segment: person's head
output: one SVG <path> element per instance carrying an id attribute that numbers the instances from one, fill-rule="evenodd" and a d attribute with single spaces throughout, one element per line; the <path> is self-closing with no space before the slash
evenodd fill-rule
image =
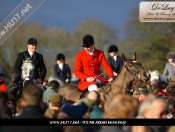
<path id="1" fill-rule="evenodd" d="M 118 53 L 118 47 L 115 45 L 111 45 L 108 50 L 108 52 L 112 58 L 114 56 Z"/>
<path id="2" fill-rule="evenodd" d="M 0 79 L 4 79 L 3 78 L 5 74 L 1 73 L 0 74 Z"/>
<path id="3" fill-rule="evenodd" d="M 141 104 L 139 108 L 138 114 L 140 115 L 138 116 L 143 116 L 145 118 L 166 118 L 166 116 L 168 113 L 168 106 L 165 100 L 164 99 L 153 94 L 149 94 L 146 98 Z"/>
<path id="4" fill-rule="evenodd" d="M 107 103 L 109 103 L 105 105 L 107 106 L 104 113 L 103 118 L 134 118 L 137 111 L 139 105 L 137 100 L 131 96 L 129 95 L 114 95 L 114 97 L 106 102 Z"/>
<path id="5" fill-rule="evenodd" d="M 38 43 L 36 38 L 30 37 L 32 38 L 29 38 L 27 42 L 27 46 L 29 51 L 34 52 L 36 51 Z"/>
<path id="6" fill-rule="evenodd" d="M 87 36 L 86 34 L 83 38 L 83 43 L 82 47 L 84 47 L 84 50 L 88 53 L 89 53 L 93 50 L 94 46 L 94 39 L 92 35 L 87 34 Z"/>
<path id="7" fill-rule="evenodd" d="M 7 106 L 8 108 L 13 109 L 14 108 L 16 104 L 16 100 L 14 96 L 12 95 L 8 95 L 8 99 Z"/>
<path id="8" fill-rule="evenodd" d="M 24 106 L 24 107 L 29 106 L 40 106 L 41 108 L 42 103 L 43 93 L 42 89 L 37 87 L 38 86 L 32 85 L 31 85 L 27 86 L 27 87 L 23 89 L 22 95 L 22 99 Z"/>
<path id="9" fill-rule="evenodd" d="M 43 81 L 43 86 L 46 87 L 48 86 L 48 81 L 45 77 Z"/>
<path id="10" fill-rule="evenodd" d="M 56 92 L 57 91 L 58 91 L 60 86 L 59 82 L 55 80 L 51 80 L 53 81 L 49 81 L 51 82 L 47 85 L 50 87 L 54 88 Z"/>
<path id="11" fill-rule="evenodd" d="M 59 53 L 56 57 L 55 61 L 56 60 L 57 60 L 57 64 L 60 64 L 65 62 L 65 55 L 61 53 Z"/>
<path id="12" fill-rule="evenodd" d="M 63 100 L 63 96 L 59 94 L 54 94 L 49 98 L 48 102 L 49 100 L 49 108 L 51 109 L 55 109 L 60 110 L 62 105 Z"/>
<path id="13" fill-rule="evenodd" d="M 167 55 L 168 62 L 170 63 L 174 61 L 175 57 L 175 53 L 173 52 L 169 52 Z"/>
<path id="14" fill-rule="evenodd" d="M 17 102 L 16 109 L 16 113 L 18 113 L 22 110 L 24 106 L 22 100 L 22 98 L 20 98 Z"/>

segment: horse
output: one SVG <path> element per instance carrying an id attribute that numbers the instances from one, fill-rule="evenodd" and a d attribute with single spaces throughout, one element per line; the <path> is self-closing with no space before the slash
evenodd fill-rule
<path id="1" fill-rule="evenodd" d="M 156 93 L 160 92 L 167 87 L 169 83 L 165 77 L 161 74 L 160 73 L 158 70 L 150 71 L 149 69 L 149 72 L 151 76 L 150 80 L 151 82 L 151 90 L 150 88 L 151 91 L 149 92 L 152 92 L 156 94 Z"/>
<path id="2" fill-rule="evenodd" d="M 50 76 L 48 79 L 49 84 L 51 80 L 52 81 L 55 80 L 59 82 L 60 86 L 62 86 L 66 84 L 65 82 L 55 76 Z"/>
<path id="3" fill-rule="evenodd" d="M 152 85 L 153 84 L 156 82 L 154 81 L 163 81 L 168 83 L 167 79 L 161 74 L 160 73 L 158 70 L 150 71 L 149 69 L 148 73 L 149 72 L 151 76 L 150 80 Z"/>
<path id="4" fill-rule="evenodd" d="M 21 78 L 19 81 L 19 77 L 18 79 L 16 75 L 14 79 L 13 77 L 12 80 L 13 84 L 8 88 L 10 89 L 7 89 L 7 93 L 10 94 L 14 95 L 17 99 L 17 100 L 21 97 L 23 88 L 24 88 L 29 85 L 32 84 L 34 84 L 40 88 L 44 91 L 43 85 L 42 87 L 40 84 L 35 84 L 36 80 L 33 79 L 34 73 L 34 68 L 33 61 L 30 57 L 26 57 L 24 54 L 23 59 L 23 63 L 21 68 L 22 70 Z"/>
<path id="5" fill-rule="evenodd" d="M 122 52 L 122 57 L 125 64 L 124 65 L 121 71 L 116 79 L 111 83 L 109 83 L 104 86 L 103 86 L 98 90 L 103 97 L 101 97 L 101 98 L 104 104 L 106 100 L 113 97 L 113 95 L 118 94 L 126 94 L 129 90 L 130 86 L 134 80 L 140 81 L 138 80 L 145 81 L 146 81 L 150 79 L 150 75 L 149 74 L 141 64 L 141 63 L 136 61 L 136 52 L 132 57 L 132 59 L 127 59 L 123 53 Z M 67 100 L 71 100 L 75 102 L 77 102 L 78 101 L 80 96 L 83 93 L 79 91 L 77 85 L 71 84 L 67 84 L 60 87 L 58 93 L 65 97 Z"/>

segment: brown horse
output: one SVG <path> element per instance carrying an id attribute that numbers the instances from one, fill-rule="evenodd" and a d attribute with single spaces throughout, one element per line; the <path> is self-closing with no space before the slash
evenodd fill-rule
<path id="1" fill-rule="evenodd" d="M 112 98 L 114 94 L 120 93 L 124 94 L 128 92 L 130 87 L 131 87 L 133 81 L 136 80 L 146 81 L 150 79 L 150 74 L 142 67 L 141 63 L 136 61 L 136 52 L 131 59 L 126 59 L 125 55 L 123 53 L 122 56 L 123 60 L 125 63 L 120 73 L 116 79 L 111 83 L 107 84 L 107 85 L 102 87 L 101 90 L 101 96 L 103 93 L 102 100 L 104 101 L 107 99 Z M 63 95 L 67 100 L 71 100 L 76 102 L 78 101 L 80 96 L 83 93 L 79 91 L 77 85 L 70 84 L 66 84 L 66 85 L 61 86 L 58 92 L 59 92 L 59 94 Z"/>

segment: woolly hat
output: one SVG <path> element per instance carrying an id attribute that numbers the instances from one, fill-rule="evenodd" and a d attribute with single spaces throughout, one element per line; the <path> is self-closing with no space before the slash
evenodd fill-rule
<path id="1" fill-rule="evenodd" d="M 82 47 L 89 47 L 93 45 L 94 43 L 94 39 L 92 35 L 87 34 L 87 36 L 86 34 L 83 38 L 83 43 Z"/>
<path id="2" fill-rule="evenodd" d="M 62 108 L 64 109 L 60 110 L 67 114 L 70 118 L 75 119 L 81 119 L 83 116 L 88 110 L 88 106 L 86 104 L 82 102 L 80 105 L 67 105 L 64 107 Z"/>
<path id="3" fill-rule="evenodd" d="M 63 96 L 62 96 L 59 94 L 53 94 L 49 99 L 48 101 L 54 103 L 61 103 L 63 100 Z"/>
<path id="4" fill-rule="evenodd" d="M 27 44 L 34 45 L 38 45 L 37 39 L 32 37 L 28 39 Z"/>

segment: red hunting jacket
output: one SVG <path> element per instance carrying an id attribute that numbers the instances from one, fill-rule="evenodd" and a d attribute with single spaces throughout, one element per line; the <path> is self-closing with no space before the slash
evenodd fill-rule
<path id="1" fill-rule="evenodd" d="M 3 80 L 1 78 L 0 81 L 0 91 L 5 92 L 6 92 L 6 86 Z"/>
<path id="2" fill-rule="evenodd" d="M 93 55 L 91 55 L 84 50 L 83 50 L 77 53 L 76 60 L 74 68 L 74 72 L 75 76 L 79 78 L 81 80 L 78 85 L 78 88 L 83 91 L 88 88 L 88 86 L 92 84 L 96 84 L 96 81 L 92 82 L 87 82 L 86 79 L 88 77 L 96 77 L 100 74 L 100 69 L 101 63 L 103 67 L 109 78 L 112 77 L 113 77 L 113 73 L 112 69 L 108 63 L 105 56 L 103 52 L 94 48 L 94 52 Z M 106 79 L 101 76 L 99 76 L 98 79 L 103 82 L 106 83 L 107 81 L 107 79 Z"/>

